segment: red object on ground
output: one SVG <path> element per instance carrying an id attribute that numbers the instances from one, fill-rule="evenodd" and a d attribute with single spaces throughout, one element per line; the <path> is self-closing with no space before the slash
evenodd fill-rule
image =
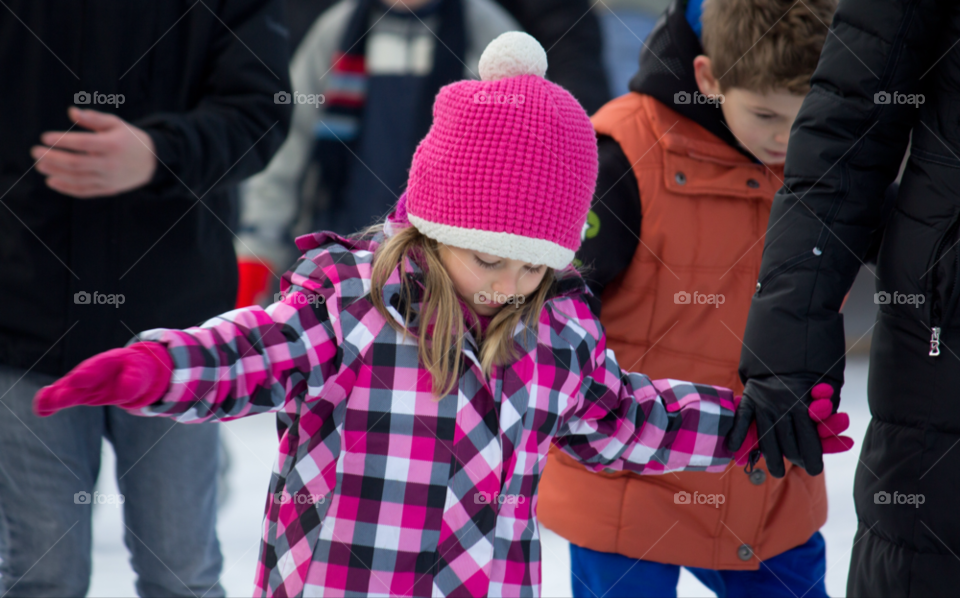
<path id="1" fill-rule="evenodd" d="M 258 260 L 238 259 L 238 265 L 239 279 L 237 301 L 235 307 L 240 308 L 258 304 L 260 297 L 267 289 L 267 281 L 272 272 L 271 268 Z"/>

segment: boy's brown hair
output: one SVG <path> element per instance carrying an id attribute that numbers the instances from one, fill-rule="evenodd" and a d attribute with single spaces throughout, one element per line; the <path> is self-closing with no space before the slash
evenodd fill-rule
<path id="1" fill-rule="evenodd" d="M 804 94 L 809 91 L 811 77 L 816 67 L 837 4 L 836 0 L 704 0 L 702 14 L 702 42 L 705 54 L 711 59 L 713 75 L 717 77 L 722 89 L 737 87 L 759 93 L 780 89 L 785 89 L 794 94 Z"/>

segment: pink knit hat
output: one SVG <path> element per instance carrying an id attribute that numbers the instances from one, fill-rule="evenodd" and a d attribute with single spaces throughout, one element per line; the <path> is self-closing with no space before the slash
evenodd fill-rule
<path id="1" fill-rule="evenodd" d="M 422 233 L 445 244 L 559 269 L 568 266 L 580 244 L 582 231 L 595 189 L 598 167 L 598 153 L 595 133 L 587 114 L 574 97 L 563 88 L 542 78 L 546 71 L 546 54 L 538 42 L 523 32 L 505 32 L 488 45 L 480 59 L 481 81 L 463 80 L 443 87 L 435 99 L 432 128 L 416 149 L 408 181 L 405 209 L 410 222 Z"/>

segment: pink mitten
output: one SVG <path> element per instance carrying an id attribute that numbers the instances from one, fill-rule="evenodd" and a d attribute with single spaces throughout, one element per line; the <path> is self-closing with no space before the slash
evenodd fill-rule
<path id="1" fill-rule="evenodd" d="M 846 436 L 838 436 L 848 428 L 850 422 L 848 414 L 844 413 L 833 414 L 833 403 L 831 399 L 834 392 L 833 387 L 826 383 L 820 383 L 813 387 L 810 394 L 814 400 L 810 405 L 808 411 L 811 418 L 818 423 L 817 428 L 823 448 L 823 453 L 839 453 L 852 449 L 855 440 Z"/>
<path id="2" fill-rule="evenodd" d="M 34 398 L 34 412 L 43 418 L 65 408 L 81 405 L 92 406 L 114 405 L 130 409 L 146 406 L 160 399 L 168 388 L 173 366 L 173 362 L 164 345 L 152 342 L 138 342 L 128 347 L 111 350 L 91 357 L 78 365 L 65 376 L 54 383 L 41 389 Z"/>
<path id="3" fill-rule="evenodd" d="M 759 443 L 756 425 L 755 422 L 750 424 L 748 431 L 740 448 L 735 452 L 734 459 L 735 463 L 739 466 L 746 466 L 749 461 L 749 456 L 752 451 L 759 448 Z M 735 408 L 738 407 L 742 396 L 736 396 L 734 399 Z"/>

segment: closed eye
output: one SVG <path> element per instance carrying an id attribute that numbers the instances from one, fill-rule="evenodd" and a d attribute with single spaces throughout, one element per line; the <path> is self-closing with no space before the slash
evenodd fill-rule
<path id="1" fill-rule="evenodd" d="M 495 269 L 499 265 L 499 261 L 494 263 L 490 263 L 480 259 L 478 256 L 474 255 L 474 258 L 477 264 L 483 268 L 488 269 Z"/>

